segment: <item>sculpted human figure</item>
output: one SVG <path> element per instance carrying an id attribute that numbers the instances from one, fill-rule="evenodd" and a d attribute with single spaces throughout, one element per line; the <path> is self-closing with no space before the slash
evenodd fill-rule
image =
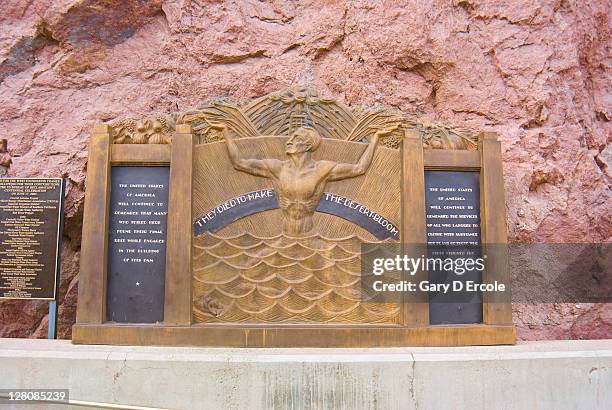
<path id="1" fill-rule="evenodd" d="M 379 138 L 392 132 L 394 128 L 378 131 L 371 139 L 366 149 L 357 163 L 353 164 L 322 160 L 316 161 L 312 159 L 311 155 L 319 146 L 321 142 L 321 136 L 312 128 L 298 128 L 288 139 L 285 145 L 285 152 L 288 159 L 283 161 L 276 159 L 249 159 L 242 156 L 233 138 L 223 124 L 211 124 L 212 128 L 221 129 L 227 144 L 228 154 L 234 168 L 239 171 L 262 177 L 271 179 L 283 217 L 283 233 L 293 236 L 299 236 L 307 233 L 313 229 L 312 217 L 328 181 L 336 181 L 359 176 L 365 173 L 371 164 Z"/>

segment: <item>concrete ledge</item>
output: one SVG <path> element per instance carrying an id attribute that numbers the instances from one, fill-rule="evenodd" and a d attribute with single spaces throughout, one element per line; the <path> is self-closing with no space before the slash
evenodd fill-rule
<path id="1" fill-rule="evenodd" d="M 23 339 L 0 339 L 0 388 L 68 388 L 72 399 L 97 402 L 179 409 L 266 409 L 275 408 L 386 409 L 473 408 L 498 409 L 612 409 L 612 340 L 590 341 L 550 341 L 521 343 L 514 346 L 436 348 L 303 349 L 256 349 L 133 347 L 73 345 L 68 341 L 56 341 Z"/>

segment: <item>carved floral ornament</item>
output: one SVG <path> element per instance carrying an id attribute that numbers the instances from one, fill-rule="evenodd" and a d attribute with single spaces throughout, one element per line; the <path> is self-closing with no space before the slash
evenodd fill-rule
<path id="1" fill-rule="evenodd" d="M 142 119 L 127 118 L 110 123 L 114 144 L 169 144 L 176 124 L 190 124 L 197 143 L 207 143 L 222 140 L 222 135 L 218 130 L 211 127 L 211 123 L 224 123 L 235 138 L 245 138 L 263 135 L 285 135 L 300 127 L 313 127 L 322 137 L 351 141 L 366 142 L 369 136 L 377 130 L 385 128 L 397 128 L 394 132 L 381 140 L 382 144 L 390 148 L 398 148 L 404 130 L 416 129 L 421 133 L 424 149 L 444 149 L 477 150 L 477 136 L 469 130 L 445 125 L 422 118 L 409 116 L 395 109 L 384 107 L 349 107 L 333 99 L 322 97 L 314 90 L 298 86 L 252 100 L 238 101 L 227 99 L 214 99 L 197 109 L 181 113 L 165 114 L 155 114 Z"/>
<path id="2" fill-rule="evenodd" d="M 169 115 L 158 114 L 142 119 L 138 120 L 131 118 L 121 120 L 111 123 L 111 130 L 114 144 L 167 144 L 171 143 L 171 137 L 175 129 L 175 122 L 173 117 Z"/>

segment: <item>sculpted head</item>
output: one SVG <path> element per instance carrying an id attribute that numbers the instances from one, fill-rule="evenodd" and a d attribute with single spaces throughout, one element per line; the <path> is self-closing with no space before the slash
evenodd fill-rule
<path id="1" fill-rule="evenodd" d="M 286 143 L 286 154 L 295 154 L 305 152 L 314 152 L 319 146 L 321 141 L 321 137 L 314 129 L 308 128 L 300 127 L 290 136 Z"/>

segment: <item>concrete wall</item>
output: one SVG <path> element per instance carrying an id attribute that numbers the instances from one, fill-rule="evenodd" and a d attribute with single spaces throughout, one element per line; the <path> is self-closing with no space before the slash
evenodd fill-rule
<path id="1" fill-rule="evenodd" d="M 304 408 L 331 409 L 605 409 L 612 408 L 612 340 L 527 342 L 514 346 L 451 348 L 325 349 L 254 349 L 73 346 L 70 342 L 23 339 L 0 339 L 0 388 L 69 388 L 71 399 L 88 401 L 179 409 L 300 409 Z"/>

